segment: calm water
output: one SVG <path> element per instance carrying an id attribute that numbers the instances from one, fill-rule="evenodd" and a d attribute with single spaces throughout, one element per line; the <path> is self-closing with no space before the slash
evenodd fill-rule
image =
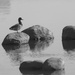
<path id="1" fill-rule="evenodd" d="M 17 19 L 20 15 L 24 20 L 23 21 L 23 27 L 20 31 L 29 27 L 33 25 L 34 25 L 38 24 L 47 28 L 53 32 L 54 38 L 54 42 L 49 46 L 42 51 L 42 53 L 38 54 L 40 53 L 32 53 L 34 54 L 30 53 L 25 53 L 24 49 L 25 48 L 26 48 L 25 50 L 29 50 L 29 46 L 27 43 L 26 47 L 24 46 L 22 47 L 21 45 L 20 49 L 17 49 L 15 53 L 14 51 L 7 53 L 6 53 L 5 49 L 0 45 L 0 75 L 22 75 L 19 70 L 19 62 L 27 60 L 39 60 L 44 61 L 48 58 L 53 57 L 61 57 L 65 62 L 65 74 L 60 74 L 59 72 L 59 75 L 75 75 L 75 57 L 74 53 L 70 53 L 72 54 L 66 52 L 63 48 L 61 39 L 62 33 L 62 29 L 67 25 L 75 25 L 75 1 L 73 0 L 68 0 L 70 1 L 66 0 L 67 1 L 63 0 L 60 0 L 62 1 L 58 0 L 57 1 L 55 0 L 49 0 L 51 1 L 47 0 L 0 0 L 0 26 L 1 24 L 0 31 L 0 35 L 1 33 L 0 40 L 0 44 L 2 43 L 3 40 L 8 33 L 14 32 L 15 31 L 10 31 L 9 28 L 10 27 L 16 23 L 17 23 Z M 21 49 L 22 51 L 21 57 L 22 57 L 20 61 L 13 61 L 16 60 L 15 54 L 16 56 L 20 51 Z M 57 75 L 55 74 L 57 73 L 53 74 L 53 75 Z"/>

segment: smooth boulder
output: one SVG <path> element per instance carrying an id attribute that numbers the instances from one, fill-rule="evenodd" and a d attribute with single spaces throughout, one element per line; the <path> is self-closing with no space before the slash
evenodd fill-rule
<path id="1" fill-rule="evenodd" d="M 11 33 L 6 36 L 2 43 L 2 45 L 14 45 L 21 44 L 28 43 L 30 37 L 28 37 L 30 36 L 25 33 L 21 32 L 16 33 L 18 32 L 13 32 L 15 33 Z"/>
<path id="2" fill-rule="evenodd" d="M 60 58 L 58 58 L 52 57 L 48 59 L 44 62 L 43 67 L 44 72 L 45 71 L 56 70 L 64 70 L 64 61 Z"/>
<path id="3" fill-rule="evenodd" d="M 75 40 L 75 26 L 65 26 L 62 31 L 62 40 Z"/>
<path id="4" fill-rule="evenodd" d="M 53 33 L 48 29 L 39 25 L 35 25 L 33 26 L 28 28 L 22 31 L 23 32 L 29 35 L 30 36 L 30 40 L 35 40 L 35 41 L 39 40 L 43 41 L 44 40 L 50 39 L 50 40 L 54 39 Z"/>

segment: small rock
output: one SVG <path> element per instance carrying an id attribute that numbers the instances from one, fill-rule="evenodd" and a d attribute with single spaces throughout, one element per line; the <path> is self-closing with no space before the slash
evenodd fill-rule
<path id="1" fill-rule="evenodd" d="M 54 70 L 60 70 L 64 69 L 64 61 L 60 58 L 55 58 L 53 57 L 48 59 L 44 62 L 43 66 L 43 70 L 46 70 L 44 71 L 48 70 L 49 71 L 53 69 Z"/>
<path id="2" fill-rule="evenodd" d="M 28 43 L 29 39 L 29 36 L 26 34 L 22 32 L 18 32 L 18 34 L 16 31 L 15 33 L 11 33 L 6 36 L 2 44 L 3 45 L 10 44 L 8 45 L 13 44 L 21 44 Z"/>

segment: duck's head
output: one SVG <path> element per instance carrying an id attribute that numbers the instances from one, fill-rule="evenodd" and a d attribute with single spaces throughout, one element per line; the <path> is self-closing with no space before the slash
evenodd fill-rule
<path id="1" fill-rule="evenodd" d="M 23 20 L 20 16 L 18 19 L 19 20 Z"/>

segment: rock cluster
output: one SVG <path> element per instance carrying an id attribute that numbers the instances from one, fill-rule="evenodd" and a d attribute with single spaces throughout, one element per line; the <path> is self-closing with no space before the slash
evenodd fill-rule
<path id="1" fill-rule="evenodd" d="M 6 44 L 21 44 L 28 43 L 30 40 L 35 41 L 42 40 L 40 41 L 47 40 L 53 40 L 54 38 L 52 32 L 51 32 L 46 28 L 43 27 L 39 25 L 35 25 L 35 26 L 30 27 L 26 29 L 21 32 L 16 33 L 18 32 L 8 34 L 5 38 L 2 43 L 3 45 Z"/>
<path id="2" fill-rule="evenodd" d="M 45 61 L 44 63 L 39 61 L 26 61 L 22 63 L 21 64 L 19 68 L 22 74 L 23 72 L 23 74 L 28 71 L 30 72 L 31 70 L 32 72 L 35 71 L 45 72 L 46 70 L 46 72 L 49 71 L 62 70 L 64 70 L 64 61 L 60 58 L 50 57 L 52 58 L 50 58 L 46 60 Z"/>

